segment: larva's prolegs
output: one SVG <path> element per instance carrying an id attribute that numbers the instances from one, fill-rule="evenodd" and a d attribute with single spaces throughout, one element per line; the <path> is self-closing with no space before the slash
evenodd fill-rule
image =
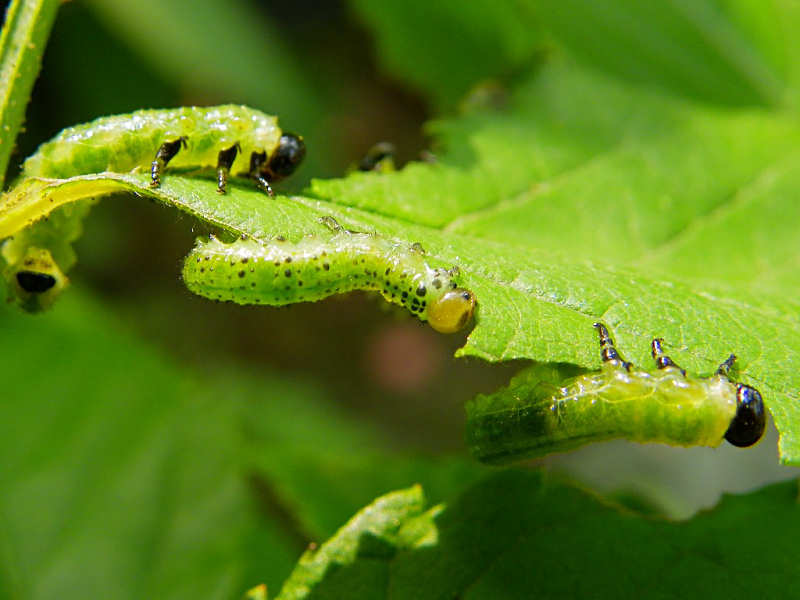
<path id="1" fill-rule="evenodd" d="M 174 140 L 167 141 L 161 144 L 151 165 L 151 179 L 150 188 L 156 188 L 160 186 L 160 178 L 161 174 L 171 160 L 175 157 L 182 147 L 187 149 L 187 136 L 182 136 Z"/>
<path id="2" fill-rule="evenodd" d="M 228 148 L 224 148 L 219 151 L 216 170 L 217 174 L 218 185 L 217 192 L 220 194 L 225 194 L 227 181 L 230 170 L 238 154 L 242 150 L 238 141 Z"/>

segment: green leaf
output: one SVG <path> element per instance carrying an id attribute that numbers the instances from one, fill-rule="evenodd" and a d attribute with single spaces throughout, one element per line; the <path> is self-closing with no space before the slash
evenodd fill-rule
<path id="1" fill-rule="evenodd" d="M 444 498 L 477 477 L 480 469 L 463 461 L 435 461 L 390 454 L 377 437 L 335 411 L 321 391 L 262 371 L 257 376 L 207 357 L 204 371 L 181 367 L 138 338 L 100 306 L 73 292 L 56 309 L 33 320 L 0 305 L 0 328 L 11 343 L 0 364 L 6 402 L 0 404 L 0 573 L 0 596 L 39 598 L 130 597 L 229 598 L 262 581 L 275 591 L 309 541 L 325 539 L 346 518 L 376 495 L 420 480 L 435 498 Z"/>
<path id="2" fill-rule="evenodd" d="M 7 7 L 0 40 L 0 188 L 5 180 L 5 174 L 17 134 L 23 122 L 29 97 L 39 71 L 42 55 L 60 3 L 58 0 L 14 0 Z"/>
<path id="3" fill-rule="evenodd" d="M 559 43 L 583 63 L 628 80 L 659 86 L 671 92 L 706 101 L 732 105 L 762 104 L 777 105 L 783 93 L 782 71 L 785 64 L 785 42 L 777 26 L 783 13 L 780 1 L 753 2 L 704 0 L 681 0 L 674 2 L 641 3 L 634 0 L 614 0 L 600 4 L 587 0 L 539 0 L 531 3 L 531 10 Z"/>
<path id="4" fill-rule="evenodd" d="M 332 577 L 338 581 L 337 590 L 339 597 L 350 597 L 354 594 L 366 592 L 372 594 L 375 590 L 384 588 L 388 573 L 387 558 L 392 557 L 398 548 L 413 546 L 431 533 L 430 527 L 415 528 L 410 540 L 408 534 L 402 530 L 407 520 L 420 516 L 424 503 L 421 487 L 416 486 L 409 489 L 387 494 L 360 511 L 327 542 L 318 548 L 312 547 L 301 557 L 297 567 L 284 585 L 277 599 L 303 599 L 325 577 Z M 331 573 L 341 567 L 351 567 L 339 573 Z"/>
<path id="5" fill-rule="evenodd" d="M 430 96 L 440 109 L 447 109 L 458 102 L 472 86 L 483 79 L 510 75 L 528 66 L 543 47 L 543 35 L 530 9 L 521 2 L 496 2 L 477 0 L 467 3 L 449 0 L 432 3 L 421 0 L 411 0 L 401 3 L 382 0 L 351 0 L 350 5 L 374 35 L 379 57 L 385 70 Z"/>
<path id="6" fill-rule="evenodd" d="M 422 513 L 416 489 L 385 496 L 363 510 L 316 552 L 309 551 L 284 586 L 279 598 L 433 598 L 456 597 L 468 599 L 501 598 L 587 596 L 643 597 L 780 595 L 797 555 L 793 532 L 798 520 L 796 482 L 780 483 L 748 495 L 727 497 L 714 509 L 681 523 L 635 514 L 540 472 L 505 471 L 486 478 L 444 506 Z M 773 517 L 766 527 L 762 516 L 768 513 Z"/>
<path id="7" fill-rule="evenodd" d="M 798 360 L 798 305 L 793 296 L 797 204 L 791 192 L 800 174 L 794 149 L 800 137 L 793 115 L 755 110 L 720 111 L 669 99 L 568 66 L 554 65 L 512 94 L 505 110 L 474 112 L 436 126 L 448 150 L 436 164 L 415 163 L 394 174 L 357 174 L 341 180 L 316 181 L 311 191 L 316 197 L 269 198 L 249 187 L 233 187 L 227 197 L 219 198 L 211 181 L 166 176 L 161 190 L 152 191 L 144 174 L 102 174 L 49 182 L 32 182 L 8 195 L 0 211 L 0 235 L 8 235 L 63 202 L 120 189 L 162 201 L 237 234 L 265 241 L 282 234 L 295 241 L 307 233 L 328 234 L 315 219 L 330 214 L 347 228 L 423 244 L 433 266 L 462 268 L 464 284 L 478 296 L 477 325 L 458 354 L 496 361 L 523 358 L 595 368 L 599 361 L 592 323 L 600 319 L 610 327 L 622 354 L 637 364 L 649 365 L 649 339 L 665 337 L 674 360 L 695 374 L 708 374 L 733 351 L 739 358 L 739 378 L 760 388 L 781 432 L 782 460 L 800 463 L 799 409 L 792 396 L 798 385 L 791 364 Z"/>

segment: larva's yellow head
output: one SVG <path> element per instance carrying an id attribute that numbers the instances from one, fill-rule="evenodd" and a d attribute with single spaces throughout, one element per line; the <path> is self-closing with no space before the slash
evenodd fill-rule
<path id="1" fill-rule="evenodd" d="M 469 290 L 461 288 L 454 288 L 447 291 L 439 298 L 431 302 L 427 315 L 428 321 L 432 328 L 441 333 L 454 333 L 464 328 L 472 317 L 476 304 L 475 294 Z"/>
<path id="2" fill-rule="evenodd" d="M 28 312 L 38 312 L 47 308 L 52 304 L 67 284 L 68 280 L 56 263 L 48 250 L 29 246 L 21 260 L 10 266 L 6 272 L 10 283 L 9 290 L 16 298 L 20 306 Z"/>

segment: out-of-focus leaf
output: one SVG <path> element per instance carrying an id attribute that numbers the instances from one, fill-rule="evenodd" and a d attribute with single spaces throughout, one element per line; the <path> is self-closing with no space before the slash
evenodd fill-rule
<path id="1" fill-rule="evenodd" d="M 636 514 L 536 472 L 504 471 L 473 486 L 444 507 L 420 514 L 420 507 L 406 502 L 400 507 L 408 514 L 399 514 L 396 504 L 409 494 L 408 490 L 380 498 L 358 515 L 315 553 L 309 552 L 282 589 L 280 598 L 462 598 L 466 599 L 586 597 L 680 597 L 781 595 L 798 556 L 794 532 L 800 518 L 795 481 L 774 485 L 748 495 L 725 497 L 718 507 L 681 524 Z M 393 520 L 390 528 L 374 533 L 374 524 Z M 415 532 L 413 536 L 396 535 L 398 531 Z M 376 514 L 384 503 L 388 509 Z M 768 524 L 762 517 L 771 514 Z"/>
<path id="2" fill-rule="evenodd" d="M 478 0 L 467 3 L 449 0 L 434 3 L 417 0 L 403 2 L 364 0 L 351 0 L 350 4 L 360 19 L 369 25 L 377 46 L 378 54 L 387 73 L 406 81 L 433 99 L 440 109 L 451 109 L 472 86 L 484 79 L 512 76 L 517 70 L 528 68 L 537 52 L 541 52 L 543 35 L 529 9 L 520 2 L 496 2 Z"/>

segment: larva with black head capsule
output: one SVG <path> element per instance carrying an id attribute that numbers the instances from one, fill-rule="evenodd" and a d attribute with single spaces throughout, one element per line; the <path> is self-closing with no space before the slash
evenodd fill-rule
<path id="1" fill-rule="evenodd" d="M 274 195 L 270 183 L 292 174 L 305 156 L 305 147 L 302 137 L 280 131 L 276 117 L 242 105 L 222 105 L 210 107 L 183 107 L 171 109 L 140 110 L 127 114 L 104 117 L 65 129 L 49 141 L 42 144 L 36 152 L 24 162 L 22 177 L 63 178 L 106 171 L 126 173 L 138 168 L 150 170 L 152 187 L 157 187 L 166 166 L 193 168 L 216 167 L 219 192 L 224 193 L 229 172 L 238 172 L 251 178 L 269 194 Z M 241 152 L 246 157 L 236 161 Z"/>
<path id="2" fill-rule="evenodd" d="M 158 110 L 142 110 L 127 114 L 104 117 L 65 129 L 42 146 L 22 164 L 21 185 L 36 177 L 58 179 L 103 172 L 127 173 L 139 169 L 150 171 L 151 187 L 159 187 L 166 165 L 187 168 L 216 167 L 218 193 L 225 193 L 229 173 L 237 172 L 253 179 L 261 189 L 273 196 L 271 183 L 291 174 L 303 160 L 305 147 L 302 137 L 281 131 L 275 117 L 244 106 L 224 105 L 211 107 L 187 107 Z M 27 310 L 39 310 L 51 305 L 63 286 L 57 285 L 45 290 L 23 290 L 12 273 L 21 268 L 20 261 L 30 248 L 35 252 L 47 248 L 58 261 L 54 266 L 60 273 L 67 270 L 75 260 L 71 248 L 65 251 L 64 240 L 75 238 L 90 202 L 82 201 L 58 208 L 48 216 L 16 234 L 4 243 L 3 254 L 8 266 L 5 270 L 10 297 Z M 3 196 L 14 200 L 13 189 Z M 240 153 L 246 156 L 237 161 Z"/>
<path id="3" fill-rule="evenodd" d="M 500 464 L 566 451 L 591 442 L 620 438 L 638 442 L 658 442 L 678 446 L 718 446 L 724 439 L 735 446 L 744 447 L 757 443 L 763 435 L 766 424 L 766 413 L 760 393 L 753 387 L 731 381 L 728 375 L 736 357 L 732 354 L 711 377 L 703 378 L 689 376 L 662 352 L 662 340 L 654 339 L 650 346 L 658 369 L 654 372 L 638 370 L 620 357 L 604 325 L 596 323 L 602 347 L 602 365 L 600 370 L 563 379 L 557 370 L 542 364 L 517 376 L 508 387 L 488 396 L 480 396 L 468 405 L 467 438 L 473 454 L 482 462 Z"/>
<path id="4" fill-rule="evenodd" d="M 329 216 L 320 220 L 335 231 L 331 238 L 306 237 L 295 243 L 275 240 L 265 243 L 248 239 L 225 244 L 215 238 L 199 242 L 184 262 L 183 280 L 192 292 L 211 299 L 246 304 L 282 305 L 320 300 L 332 295 L 355 290 L 377 291 L 388 301 L 402 306 L 441 333 L 451 333 L 463 329 L 471 319 L 477 300 L 471 291 L 458 286 L 459 272 L 457 268 L 447 269 L 432 268 L 427 264 L 422 247 L 418 244 L 401 244 L 374 234 L 354 232 L 343 229 Z"/>

